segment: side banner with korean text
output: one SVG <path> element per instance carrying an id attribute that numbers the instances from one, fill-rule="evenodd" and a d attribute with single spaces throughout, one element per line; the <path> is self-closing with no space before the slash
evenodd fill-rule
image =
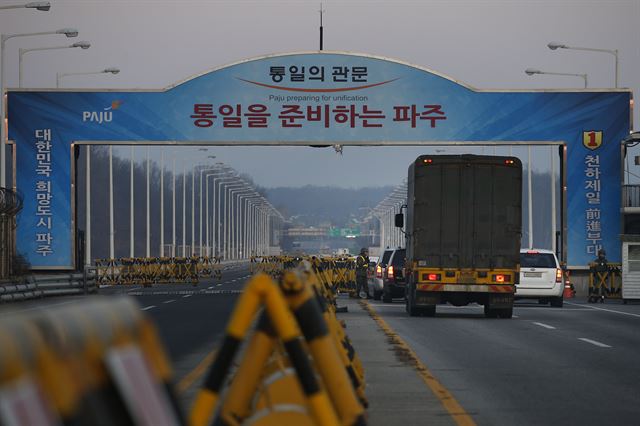
<path id="1" fill-rule="evenodd" d="M 143 144 L 147 141 L 181 141 L 189 143 L 252 144 L 285 144 L 289 145 L 445 142 L 476 142 L 499 141 L 525 143 L 529 141 L 559 141 L 567 144 L 568 158 L 567 171 L 568 265 L 583 266 L 592 260 L 598 248 L 606 248 L 610 261 L 620 261 L 620 141 L 629 134 L 631 93 L 625 90 L 528 91 L 486 91 L 476 90 L 430 71 L 383 58 L 332 52 L 317 52 L 276 55 L 240 62 L 198 76 L 165 90 L 151 91 L 69 91 L 65 90 L 9 91 L 8 104 L 9 136 L 17 145 L 17 188 L 25 195 L 25 203 L 18 222 L 18 249 L 35 268 L 72 267 L 73 257 L 70 164 L 70 144 L 77 141 L 123 141 Z"/>

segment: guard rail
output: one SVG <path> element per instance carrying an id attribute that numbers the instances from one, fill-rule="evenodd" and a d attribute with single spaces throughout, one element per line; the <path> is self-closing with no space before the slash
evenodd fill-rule
<path id="1" fill-rule="evenodd" d="M 10 302 L 51 296 L 72 295 L 94 293 L 97 289 L 94 270 L 90 270 L 85 273 L 72 273 L 40 274 L 31 276 L 23 283 L 0 283 L 0 302 Z"/>

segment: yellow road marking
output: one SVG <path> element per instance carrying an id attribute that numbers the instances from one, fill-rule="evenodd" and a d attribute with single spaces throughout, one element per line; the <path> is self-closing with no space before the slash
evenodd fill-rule
<path id="1" fill-rule="evenodd" d="M 424 382 L 438 399 L 456 423 L 460 426 L 475 426 L 476 424 L 471 417 L 458 402 L 455 398 L 432 374 L 426 366 L 422 363 L 417 355 L 409 346 L 377 313 L 368 302 L 362 300 L 360 304 L 369 314 L 375 320 L 378 325 L 397 347 L 398 346 L 409 359 L 414 366 L 418 374 Z"/>
<path id="2" fill-rule="evenodd" d="M 177 392 L 180 396 L 187 391 L 193 384 L 197 380 L 206 372 L 213 362 L 217 351 L 217 349 L 214 349 L 206 355 L 200 363 L 191 371 L 182 378 L 178 383 L 176 387 Z"/>

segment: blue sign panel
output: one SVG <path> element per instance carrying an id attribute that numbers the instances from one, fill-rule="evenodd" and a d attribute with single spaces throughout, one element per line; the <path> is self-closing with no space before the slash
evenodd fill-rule
<path id="1" fill-rule="evenodd" d="M 201 75 L 164 91 L 10 91 L 8 97 L 9 138 L 15 141 L 17 148 L 17 187 L 25 196 L 24 210 L 19 215 L 17 235 L 18 249 L 35 268 L 71 267 L 73 263 L 71 184 L 71 144 L 78 141 L 130 142 L 143 144 L 147 141 L 182 141 L 186 143 L 257 144 L 329 144 L 410 143 L 434 141 L 506 142 L 553 141 L 567 143 L 568 264 L 577 266 L 590 262 L 600 247 L 605 247 L 611 261 L 620 261 L 620 173 L 619 142 L 629 134 L 631 92 L 625 90 L 607 91 L 478 91 L 427 70 L 382 58 L 330 52 L 315 52 L 264 57 L 235 64 Z"/>

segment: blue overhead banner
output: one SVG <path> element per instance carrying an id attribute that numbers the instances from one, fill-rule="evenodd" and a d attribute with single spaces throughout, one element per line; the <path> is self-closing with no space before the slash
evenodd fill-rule
<path id="1" fill-rule="evenodd" d="M 8 91 L 9 138 L 16 143 L 16 186 L 24 195 L 24 207 L 18 218 L 17 247 L 35 269 L 72 268 L 74 261 L 71 161 L 71 144 L 90 142 L 183 142 L 187 144 L 277 144 L 298 145 L 321 144 L 374 144 L 436 142 L 561 142 L 567 144 L 567 261 L 572 266 L 587 266 L 599 248 L 606 248 L 610 261 L 620 261 L 620 141 L 630 133 L 631 92 L 626 90 L 526 91 L 480 91 L 427 70 L 384 58 L 333 52 L 313 52 L 269 56 L 237 63 L 195 77 L 162 91 L 68 91 L 64 90 Z"/>

